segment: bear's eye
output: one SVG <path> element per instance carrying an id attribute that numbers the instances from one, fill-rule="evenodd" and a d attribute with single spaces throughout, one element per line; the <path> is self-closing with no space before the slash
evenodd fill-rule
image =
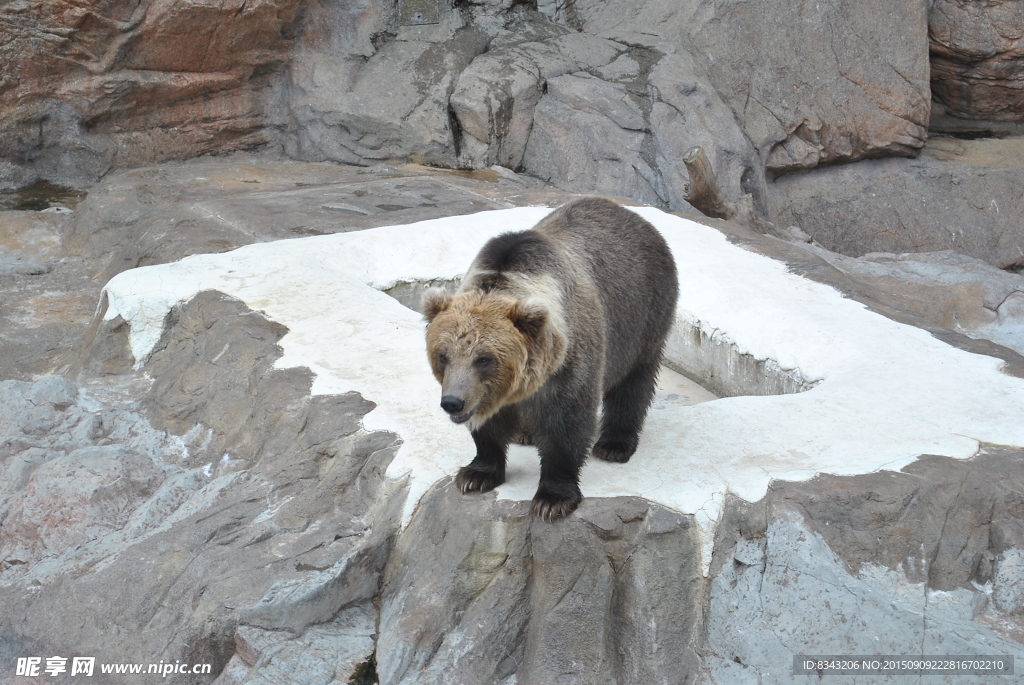
<path id="1" fill-rule="evenodd" d="M 478 358 L 474 361 L 474 365 L 481 370 L 490 368 L 494 364 L 495 360 L 491 357 L 487 356 L 483 356 Z"/>
<path id="2" fill-rule="evenodd" d="M 449 360 L 446 354 L 442 353 L 438 355 L 438 361 L 441 366 L 444 366 L 448 364 Z"/>

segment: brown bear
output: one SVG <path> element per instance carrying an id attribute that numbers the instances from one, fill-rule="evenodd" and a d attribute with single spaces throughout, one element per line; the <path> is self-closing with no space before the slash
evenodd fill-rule
<path id="1" fill-rule="evenodd" d="M 603 198 L 587 197 L 565 204 L 529 230 L 502 234 L 485 243 L 454 296 L 439 288 L 428 290 L 423 299 L 428 356 L 434 374 L 442 386 L 441 406 L 455 423 L 468 425 L 477 448 L 476 457 L 458 472 L 456 483 L 462 492 L 487 491 L 504 482 L 508 443 L 526 434 L 538 449 L 541 461 L 540 481 L 531 512 L 549 521 L 570 514 L 582 500 L 578 477 L 588 453 L 607 461 L 626 462 L 633 455 L 654 391 L 663 347 L 673 319 L 678 288 L 675 264 L 664 238 L 642 217 Z M 600 433 L 594 444 L 600 412 Z"/>

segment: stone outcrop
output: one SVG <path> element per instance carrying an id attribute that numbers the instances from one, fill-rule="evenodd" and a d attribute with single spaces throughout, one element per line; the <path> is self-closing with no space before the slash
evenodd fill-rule
<path id="1" fill-rule="evenodd" d="M 542 1 L 534 11 L 519 3 L 439 3 L 427 14 L 373 0 L 343 4 L 289 0 L 210 4 L 178 0 L 148 0 L 138 5 L 66 6 L 54 1 L 30 8 L 9 4 L 0 15 L 0 29 L 9 34 L 0 86 L 5 126 L 0 158 L 0 183 L 13 186 L 36 178 L 93 180 L 113 168 L 277 143 L 290 157 L 364 165 L 413 161 L 438 166 L 484 168 L 497 164 L 529 173 L 568 190 L 613 193 L 673 209 L 690 209 L 682 194 L 687 177 L 679 158 L 688 147 L 703 146 L 729 200 L 751 193 L 754 209 L 764 212 L 764 175 L 866 157 L 914 154 L 924 141 L 929 106 L 926 20 L 924 0 L 902 0 L 895 4 L 802 3 L 782 9 L 723 0 L 712 4 L 648 2 L 629 7 L 584 1 L 562 5 Z"/>
<path id="2" fill-rule="evenodd" d="M 702 671 L 699 657 L 702 580 L 696 529 L 690 518 L 634 498 L 587 500 L 569 525 L 547 526 L 529 515 L 528 503 L 495 502 L 493 495 L 474 498 L 461 495 L 449 482 L 428 496 L 397 544 L 383 578 L 377 661 L 382 683 L 549 683 L 553 673 L 579 683 L 693 682 Z"/>
<path id="3" fill-rule="evenodd" d="M 886 299 L 889 305 L 909 311 L 935 326 L 957 331 L 972 337 L 988 339 L 1024 354 L 1024 275 L 1001 270 L 979 260 L 951 251 L 900 254 L 872 253 L 860 258 L 849 258 L 812 245 L 803 247 L 812 251 L 855 280 L 873 284 L 879 297 Z"/>
<path id="4" fill-rule="evenodd" d="M 56 376 L 34 384 L 5 381 L 2 450 L 4 473 L 0 590 L 5 608 L 0 627 L 8 646 L 46 641 L 49 649 L 95 654 L 101 662 L 179 660 L 212 664 L 218 674 L 236 650 L 234 632 L 243 614 L 247 625 L 267 631 L 289 630 L 301 636 L 306 626 L 331 619 L 343 606 L 359 604 L 375 596 L 394 511 L 373 517 L 376 533 L 370 534 L 363 516 L 380 496 L 381 470 L 395 450 L 395 436 L 361 432 L 358 419 L 373 406 L 356 395 L 316 399 L 309 398 L 310 372 L 274 371 L 275 342 L 285 331 L 231 300 L 214 295 L 203 295 L 179 311 L 153 364 L 185 364 L 151 387 L 143 380 L 120 377 L 78 387 Z M 17 588 L 41 584 L 49 591 L 28 594 Z M 173 637 L 183 626 L 192 637 L 182 642 Z M 333 509 L 348 512 L 325 527 Z M 119 379 L 137 384 L 127 394 Z"/>
<path id="5" fill-rule="evenodd" d="M 1024 6 L 1012 0 L 981 2 L 966 0 L 936 0 L 932 5 L 929 18 L 929 33 L 932 71 L 931 84 L 936 107 L 933 113 L 933 127 L 956 130 L 1011 130 L 1015 124 L 1018 131 L 1024 124 Z"/>
<path id="6" fill-rule="evenodd" d="M 695 145 L 704 147 L 725 195 L 734 198 L 752 192 L 760 203 L 764 193 L 755 152 L 705 75 L 689 55 L 664 47 L 672 52 L 666 55 L 656 49 L 628 48 L 614 61 L 600 69 L 567 74 L 547 81 L 547 91 L 536 107 L 532 131 L 523 161 L 524 170 L 560 187 L 577 192 L 595 191 L 627 196 L 657 206 L 694 212 L 684 196 L 688 174 L 682 158 L 686 150 Z"/>
<path id="7" fill-rule="evenodd" d="M 525 503 L 462 495 L 445 479 L 432 488 L 402 527 L 403 482 L 384 478 L 401 437 L 361 427 L 373 404 L 355 393 L 311 396 L 312 373 L 303 368 L 275 369 L 285 329 L 235 300 L 208 290 L 171 311 L 160 342 L 137 374 L 122 323 L 105 321 L 81 347 L 76 377 L 0 382 L 0 636 L 12 656 L 92 654 L 102 663 L 180 661 L 213 664 L 211 676 L 172 675 L 167 682 L 294 685 L 340 681 L 376 670 L 382 683 L 568 683 L 699 682 L 788 682 L 794 654 L 874 652 L 877 638 L 895 654 L 1024 654 L 1023 460 L 1019 450 L 983 445 L 972 460 L 924 457 L 899 471 L 775 482 L 757 503 L 726 496 L 713 544 L 704 548 L 697 519 L 635 497 L 588 498 L 575 515 L 554 525 L 533 520 Z M 499 206 L 553 195 L 498 172 L 459 175 L 394 169 L 369 173 L 316 164 L 259 164 L 248 158 L 243 164 L 214 161 L 125 172 L 107 180 L 69 214 L 39 213 L 45 226 L 18 212 L 16 240 L 4 240 L 3 265 L 38 271 L 58 258 L 82 262 L 85 281 L 110 264 L 110 247 L 139 240 L 134 224 L 209 216 L 251 242 L 301 235 L 285 227 L 330 227 L 322 212 L 337 212 L 336 231 L 435 214 L 425 193 L 453 207 Z M 1017 278 L 953 256 L 854 260 L 811 252 L 721 221 L 711 221 L 732 241 L 783 261 L 788 271 L 820 281 L 914 326 L 950 314 L 935 302 L 934 261 L 964 297 L 991 306 L 1011 301 Z M 153 262 L 217 248 L 221 235 L 197 222 L 186 240 L 160 234 L 134 257 Z M 1024 371 L 1022 357 L 1002 348 L 1008 374 Z M 979 293 L 966 283 L 987 273 L 990 280 Z M 75 250 L 59 253 L 58 230 Z M 954 345 L 981 344 L 946 332 Z M 708 576 L 700 568 L 705 550 L 711 553 Z M 62 278 L 55 268 L 31 278 Z M 4 335 L 30 335 L 10 324 Z"/>
<path id="8" fill-rule="evenodd" d="M 466 27 L 453 32 L 449 39 L 438 42 L 419 40 L 394 40 L 385 43 L 368 56 L 325 53 L 316 45 L 304 45 L 298 55 L 290 99 L 290 108 L 295 125 L 291 130 L 286 149 L 292 156 L 317 161 L 329 160 L 352 164 L 412 161 L 447 167 L 457 167 L 456 134 L 452 129 L 448 102 L 459 74 L 487 45 L 488 36 L 476 28 Z"/>
<path id="9" fill-rule="evenodd" d="M 769 171 L 782 172 L 870 156 L 913 155 L 925 142 L 930 104 L 927 49 L 927 9 L 925 0 L 901 0 L 897 2 L 799 2 L 782 5 L 766 1 L 654 2 L 632 5 L 579 0 L 569 3 L 543 2 L 540 9 L 560 22 L 599 36 L 656 48 L 661 42 L 682 46 L 705 66 L 715 89 L 728 104 Z"/>
<path id="10" fill-rule="evenodd" d="M 763 501 L 750 505 L 733 500 L 716 546 L 716 572 L 710 584 L 707 624 L 707 662 L 716 683 L 764 682 L 766 673 L 779 674 L 773 682 L 801 682 L 792 672 L 795 654 L 1009 654 L 1019 650 L 1018 595 L 1021 494 L 1017 487 L 999 485 L 1019 457 L 995 448 L 984 448 L 974 460 L 954 463 L 941 458 L 926 458 L 902 470 L 849 478 L 822 476 L 807 483 L 778 483 Z"/>
<path id="11" fill-rule="evenodd" d="M 1024 138 L 965 140 L 935 137 L 917 160 L 870 160 L 781 177 L 769 186 L 772 221 L 781 226 L 798 225 L 825 248 L 853 257 L 873 252 L 900 253 L 952 250 L 984 261 L 998 268 L 1020 269 L 1024 264 L 1024 228 L 1019 217 L 1024 216 L 1024 202 L 1019 189 L 1024 186 Z"/>
<path id="12" fill-rule="evenodd" d="M 533 125 L 534 111 L 543 94 L 547 92 L 547 80 L 589 68 L 602 67 L 614 61 L 624 51 L 621 45 L 535 19 L 500 34 L 492 40 L 486 53 L 478 57 L 461 75 L 451 98 L 452 111 L 457 118 L 462 136 L 460 140 L 460 162 L 474 168 L 488 167 L 496 163 L 512 169 L 520 168 Z"/>
<path id="13" fill-rule="evenodd" d="M 0 14 L 0 185 L 16 185 L 36 178 L 93 180 L 115 167 L 132 166 L 266 144 L 274 138 L 273 129 L 284 122 L 274 106 L 291 50 L 298 0 L 229 0 L 211 3 L 188 0 L 145 0 L 141 2 L 72 2 L 51 0 L 35 3 L 5 3 Z"/>

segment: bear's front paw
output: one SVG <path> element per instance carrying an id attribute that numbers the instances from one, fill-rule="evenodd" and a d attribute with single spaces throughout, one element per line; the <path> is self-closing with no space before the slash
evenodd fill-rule
<path id="1" fill-rule="evenodd" d="M 578 486 L 574 486 L 561 488 L 556 492 L 542 487 L 535 495 L 532 502 L 532 514 L 548 522 L 567 516 L 577 509 L 583 498 Z"/>
<path id="2" fill-rule="evenodd" d="M 605 439 L 600 439 L 594 445 L 592 449 L 592 453 L 594 457 L 610 462 L 619 463 L 627 463 L 636 450 L 637 446 L 637 440 Z"/>
<path id="3" fill-rule="evenodd" d="M 462 493 L 477 492 L 485 492 L 491 490 L 504 482 L 504 478 L 499 476 L 495 471 L 482 469 L 470 465 L 461 468 L 456 477 L 455 482 Z"/>

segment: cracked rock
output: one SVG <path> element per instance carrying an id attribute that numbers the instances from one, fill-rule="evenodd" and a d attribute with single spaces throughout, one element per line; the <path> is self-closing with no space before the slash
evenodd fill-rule
<path id="1" fill-rule="evenodd" d="M 559 23 L 602 37 L 654 48 L 666 45 L 683 45 L 705 66 L 716 91 L 728 105 L 770 173 L 814 167 L 819 164 L 890 155 L 913 156 L 925 141 L 930 107 L 927 20 L 927 2 L 916 0 L 848 3 L 837 0 L 780 4 L 769 1 L 730 0 L 671 2 L 652 0 L 636 6 L 590 0 L 542 3 L 541 10 Z"/>
<path id="2" fill-rule="evenodd" d="M 930 6 L 929 27 L 931 62 L 931 86 L 935 105 L 932 115 L 932 128 L 945 130 L 996 130 L 1020 132 L 1024 116 L 1024 6 L 1012 0 L 998 0 L 982 3 L 963 0 L 937 0 Z"/>
<path id="3" fill-rule="evenodd" d="M 1024 226 L 1019 219 L 1024 213 L 1024 138 L 964 140 L 933 137 L 917 160 L 870 160 L 779 177 L 769 188 L 772 220 L 778 225 L 798 225 L 823 247 L 855 258 L 871 252 L 899 253 L 953 250 L 1004 269 L 1024 268 Z"/>

